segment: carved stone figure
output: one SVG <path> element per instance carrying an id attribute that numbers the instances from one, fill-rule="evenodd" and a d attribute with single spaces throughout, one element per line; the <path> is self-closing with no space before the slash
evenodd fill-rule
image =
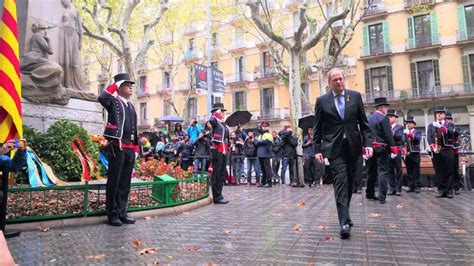
<path id="1" fill-rule="evenodd" d="M 81 60 L 80 51 L 82 44 L 83 31 L 82 28 L 81 19 L 78 12 L 72 7 L 70 0 L 60 0 L 65 10 L 60 20 L 61 21 L 59 33 L 59 45 L 58 60 L 63 70 L 63 81 L 62 83 L 64 87 L 80 91 L 88 91 L 84 84 L 81 69 Z"/>
<path id="2" fill-rule="evenodd" d="M 52 54 L 50 43 L 47 33 L 48 25 L 42 22 L 37 22 L 32 24 L 32 30 L 33 34 L 29 42 L 28 50 L 22 59 L 20 65 L 20 69 L 22 74 L 21 78 L 22 88 L 22 96 L 32 102 L 39 103 L 55 103 L 64 105 L 68 103 L 70 97 L 66 90 L 61 85 L 62 68 L 56 63 L 48 60 L 48 55 Z"/>

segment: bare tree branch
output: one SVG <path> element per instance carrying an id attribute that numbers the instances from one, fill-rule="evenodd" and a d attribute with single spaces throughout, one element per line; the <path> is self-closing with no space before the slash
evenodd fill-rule
<path id="1" fill-rule="evenodd" d="M 121 48 L 114 40 L 109 37 L 103 36 L 105 35 L 100 35 L 92 33 L 88 27 L 83 24 L 84 34 L 89 37 L 103 42 L 104 43 L 109 47 L 120 57 L 124 54 L 123 53 Z"/>
<path id="2" fill-rule="evenodd" d="M 264 24 L 261 19 L 260 17 L 260 13 L 258 5 L 255 1 L 251 0 L 247 2 L 247 6 L 249 6 L 251 10 L 251 17 L 254 22 L 258 28 L 260 30 L 268 36 L 269 38 L 283 46 L 284 48 L 289 49 L 290 49 L 290 43 L 280 36 L 275 34 L 268 25 Z"/>

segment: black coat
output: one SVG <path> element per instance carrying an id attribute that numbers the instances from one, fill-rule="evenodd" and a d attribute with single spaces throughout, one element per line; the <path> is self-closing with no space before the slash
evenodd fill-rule
<path id="1" fill-rule="evenodd" d="M 402 125 L 396 124 L 391 130 L 392 132 L 395 144 L 395 146 L 401 146 L 405 143 L 403 142 L 404 138 L 404 128 Z"/>
<path id="2" fill-rule="evenodd" d="M 440 147 L 451 147 L 455 144 L 453 143 L 455 131 L 455 127 L 453 123 L 448 121 L 445 121 L 445 122 L 442 126 L 446 128 L 447 130 L 447 134 L 442 134 L 438 128 L 434 127 L 432 123 L 431 122 L 428 126 L 427 139 L 429 145 L 435 144 L 435 135 L 439 136 L 438 137 L 438 145 L 440 145 Z"/>
<path id="3" fill-rule="evenodd" d="M 297 139 L 293 136 L 292 136 L 291 132 L 287 131 L 280 131 L 279 134 L 281 138 L 282 152 L 282 156 L 285 157 L 294 157 L 296 154 L 296 148 L 298 144 L 298 143 Z"/>
<path id="4" fill-rule="evenodd" d="M 107 124 L 103 135 L 106 137 L 121 140 L 123 136 L 124 125 L 125 117 L 125 103 L 117 96 L 112 95 L 118 90 L 117 85 L 113 84 L 108 87 L 98 96 L 98 100 L 101 105 L 107 110 L 108 114 L 107 120 Z M 129 103 L 133 112 L 133 117 L 131 118 L 131 122 L 132 132 L 134 132 L 133 141 L 133 145 L 138 145 L 138 139 L 136 121 L 137 121 L 137 117 L 135 109 L 131 103 Z"/>
<path id="5" fill-rule="evenodd" d="M 339 155 L 341 150 L 344 133 L 350 147 L 350 154 L 355 158 L 361 156 L 362 146 L 367 147 L 372 147 L 372 138 L 367 119 L 363 102 L 360 93 L 349 90 L 345 90 L 345 114 L 344 119 L 341 118 L 334 102 L 334 98 L 331 91 L 317 98 L 315 109 L 315 119 L 313 141 L 314 143 L 315 153 L 323 153 L 324 157 L 331 159 Z"/>
<path id="6" fill-rule="evenodd" d="M 199 157 L 206 156 L 210 156 L 210 143 L 206 136 L 202 136 L 204 137 L 198 139 L 197 141 L 193 143 L 194 151 L 194 156 Z"/>
<path id="7" fill-rule="evenodd" d="M 368 119 L 369 125 L 373 135 L 373 143 L 375 151 L 381 151 L 390 147 L 396 146 L 395 144 L 391 129 L 390 123 L 388 117 L 381 113 L 377 111 L 369 115 Z M 379 148 L 377 144 L 381 144 Z"/>

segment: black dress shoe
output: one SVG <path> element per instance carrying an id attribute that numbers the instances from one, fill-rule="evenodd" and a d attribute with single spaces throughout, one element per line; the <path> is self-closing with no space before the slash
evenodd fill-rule
<path id="1" fill-rule="evenodd" d="M 450 193 L 448 193 L 447 192 L 446 197 L 451 199 L 455 197 L 454 196 L 452 192 Z"/>
<path id="2" fill-rule="evenodd" d="M 397 196 L 401 196 L 401 192 L 399 191 L 397 191 L 395 195 Z"/>
<path id="3" fill-rule="evenodd" d="M 366 199 L 371 200 L 378 200 L 380 199 L 376 196 L 370 196 L 366 195 Z"/>
<path id="4" fill-rule="evenodd" d="M 112 218 L 109 218 L 108 220 L 108 224 L 112 226 L 122 226 L 122 223 L 120 219 L 116 217 Z"/>
<path id="5" fill-rule="evenodd" d="M 406 191 L 408 193 L 415 192 L 415 188 L 411 188 Z"/>
<path id="6" fill-rule="evenodd" d="M 350 227 L 354 227 L 352 226 L 354 225 L 351 219 L 349 219 L 347 223 Z"/>
<path id="7" fill-rule="evenodd" d="M 434 197 L 439 198 L 447 197 L 446 196 L 446 194 L 444 193 L 440 193 Z"/>
<path id="8" fill-rule="evenodd" d="M 127 215 L 124 217 L 120 217 L 120 221 L 124 224 L 135 224 L 136 220 L 135 222 L 135 219 Z"/>
<path id="9" fill-rule="evenodd" d="M 264 184 L 266 185 L 262 185 L 261 187 L 266 188 L 271 188 L 272 186 L 272 184 Z"/>
<path id="10" fill-rule="evenodd" d="M 224 199 L 219 199 L 221 200 L 214 201 L 214 204 L 225 204 L 229 203 L 229 201 Z"/>
<path id="11" fill-rule="evenodd" d="M 387 195 L 396 195 L 396 191 L 389 191 L 391 192 L 387 193 Z"/>
<path id="12" fill-rule="evenodd" d="M 460 189 L 455 189 L 454 194 L 456 195 L 460 195 L 461 191 Z"/>
<path id="13" fill-rule="evenodd" d="M 421 189 L 419 188 L 415 188 L 415 193 L 420 193 L 421 191 Z"/>
<path id="14" fill-rule="evenodd" d="M 385 204 L 386 202 L 386 200 L 384 199 L 380 199 L 379 202 L 381 204 Z"/>
<path id="15" fill-rule="evenodd" d="M 341 227 L 340 235 L 341 239 L 346 239 L 350 238 L 350 234 L 351 230 L 350 226 L 347 224 L 346 224 Z"/>

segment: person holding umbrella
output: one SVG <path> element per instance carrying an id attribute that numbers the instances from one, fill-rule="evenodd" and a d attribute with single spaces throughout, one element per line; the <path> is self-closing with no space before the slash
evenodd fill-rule
<path id="1" fill-rule="evenodd" d="M 228 127 L 224 122 L 226 108 L 225 110 L 223 103 L 214 103 L 211 111 L 211 115 L 209 122 L 212 127 L 211 136 L 211 154 L 213 171 L 211 180 L 212 182 L 212 186 L 213 200 L 215 204 L 226 204 L 230 202 L 224 199 L 222 192 L 223 187 L 226 177 L 227 172 L 226 165 L 226 157 L 229 152 L 229 131 Z"/>

